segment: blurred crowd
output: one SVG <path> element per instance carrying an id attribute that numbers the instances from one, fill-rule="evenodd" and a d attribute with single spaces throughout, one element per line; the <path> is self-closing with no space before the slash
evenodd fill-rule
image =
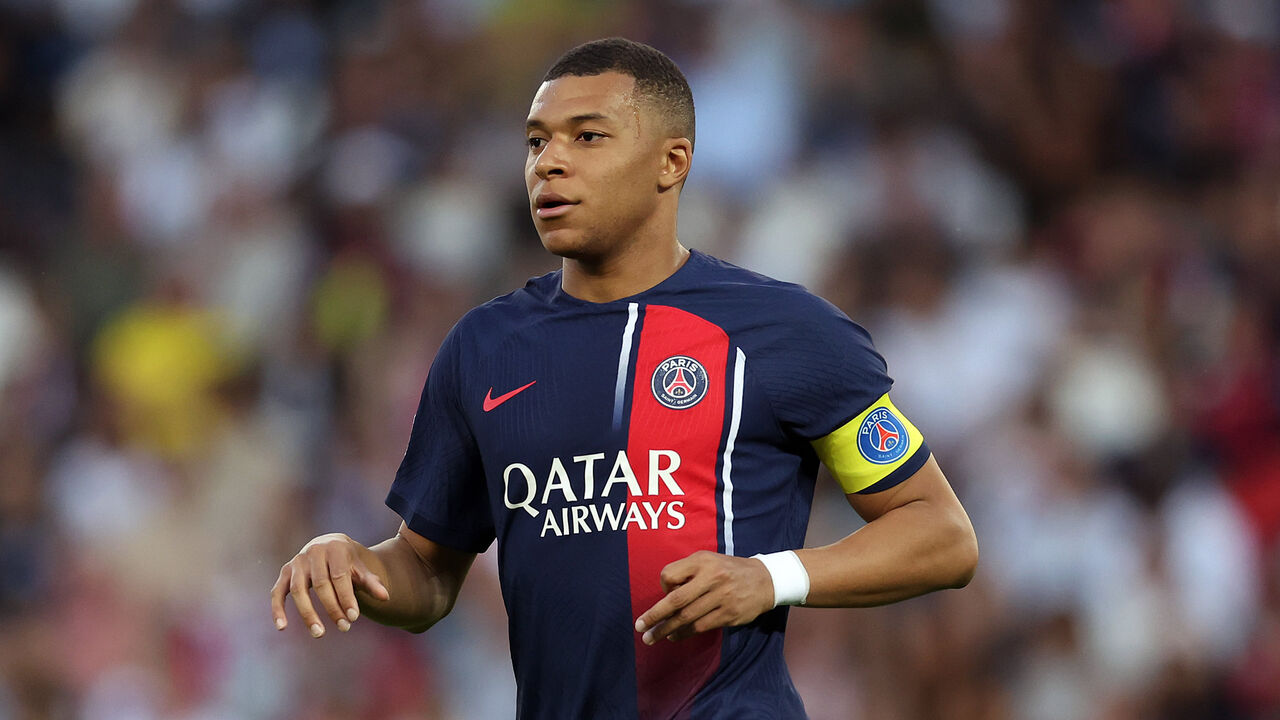
<path id="1" fill-rule="evenodd" d="M 793 674 L 814 720 L 1248 720 L 1280 717 L 1280 3 L 1260 0 L 0 0 L 0 720 L 367 720 L 512 718 L 515 698 L 492 551 L 476 563 L 454 615 L 420 637 L 359 621 L 349 634 L 273 630 L 266 595 L 282 564 L 314 534 L 340 530 L 367 544 L 391 535 L 399 520 L 381 503 L 402 454 L 422 382 L 442 337 L 465 310 L 558 265 L 539 245 L 524 197 L 522 121 L 543 71 L 567 47 L 617 33 L 663 48 L 688 73 L 698 110 L 698 146 L 680 217 L 683 243 L 822 293 L 870 330 L 896 379 L 895 402 L 920 426 L 972 516 L 983 555 L 972 585 L 877 610 L 794 610 L 787 646 Z M 829 542 L 860 524 L 831 482 L 820 483 L 808 543 Z"/>

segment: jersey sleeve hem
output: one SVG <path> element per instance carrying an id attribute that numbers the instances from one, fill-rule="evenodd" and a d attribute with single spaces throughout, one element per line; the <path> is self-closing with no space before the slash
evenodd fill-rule
<path id="1" fill-rule="evenodd" d="M 410 530 L 428 539 L 456 550 L 475 553 L 482 553 L 488 549 L 494 538 L 488 534 L 470 533 L 436 523 L 414 512 L 409 501 L 393 491 L 389 493 L 385 501 L 387 506 L 400 515 Z"/>
<path id="2" fill-rule="evenodd" d="M 921 469 L 931 456 L 931 452 L 926 443 L 921 442 L 915 453 L 907 461 L 885 477 L 865 488 L 857 491 L 852 494 L 866 495 L 878 493 L 896 486 L 909 478 Z"/>

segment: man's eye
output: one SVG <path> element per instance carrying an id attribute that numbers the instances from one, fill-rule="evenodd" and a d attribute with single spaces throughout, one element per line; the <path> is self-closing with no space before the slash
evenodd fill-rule
<path id="1" fill-rule="evenodd" d="M 532 149 L 537 149 L 541 148 L 546 139 L 538 137 L 531 137 L 527 139 L 528 146 Z"/>
<path id="2" fill-rule="evenodd" d="M 589 143 L 605 137 L 600 133 L 589 131 L 585 131 L 579 135 L 579 139 L 583 140 Z"/>

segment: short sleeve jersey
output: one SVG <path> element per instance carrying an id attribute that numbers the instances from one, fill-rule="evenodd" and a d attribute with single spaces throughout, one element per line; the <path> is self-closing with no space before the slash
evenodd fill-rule
<path id="1" fill-rule="evenodd" d="M 588 303 L 562 292 L 559 271 L 532 280 L 523 288 L 468 312 L 446 338 L 428 375 L 406 454 L 386 501 L 414 532 L 456 549 L 481 553 L 496 539 L 518 697 L 517 717 L 531 719 L 804 718 L 804 708 L 783 663 L 784 606 L 764 614 L 749 625 L 703 633 L 678 643 L 642 644 L 634 619 L 664 596 L 658 576 L 665 565 L 701 549 L 744 556 L 802 547 L 821 454 L 847 492 L 876 492 L 906 479 L 923 465 L 930 454 L 919 434 L 887 400 L 891 380 L 867 333 L 837 309 L 795 285 L 775 281 L 695 251 L 677 273 L 648 291 L 609 303 Z"/>

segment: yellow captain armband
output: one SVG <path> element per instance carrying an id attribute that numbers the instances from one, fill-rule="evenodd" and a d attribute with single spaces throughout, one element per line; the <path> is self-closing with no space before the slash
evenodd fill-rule
<path id="1" fill-rule="evenodd" d="M 812 442 L 817 454 L 847 494 L 862 491 L 886 479 L 902 480 L 920 466 L 928 457 L 923 437 L 893 404 L 886 393 L 859 415 L 831 433 Z"/>

